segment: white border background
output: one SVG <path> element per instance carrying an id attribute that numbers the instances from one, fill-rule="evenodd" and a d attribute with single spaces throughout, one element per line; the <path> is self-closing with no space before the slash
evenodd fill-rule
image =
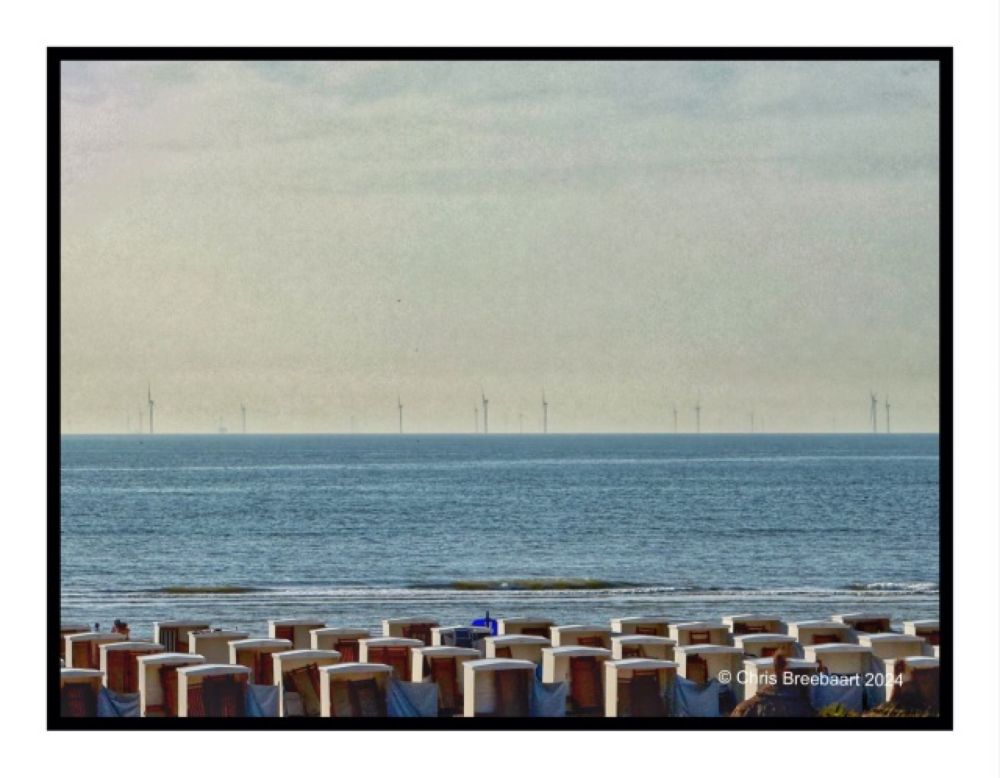
<path id="1" fill-rule="evenodd" d="M 998 4 L 993 0 L 922 2 L 918 0 L 782 0 L 664 3 L 624 1 L 611 4 L 509 0 L 494 4 L 421 0 L 389 3 L 211 2 L 12 2 L 5 7 L 2 55 L 3 152 L 2 329 L 5 379 L 2 384 L 2 562 L 5 613 L 0 648 L 0 736 L 5 740 L 4 771 L 70 769 L 78 776 L 121 771 L 157 776 L 221 767 L 228 774 L 289 774 L 290 770 L 415 773 L 469 771 L 487 776 L 514 771 L 583 770 L 588 775 L 628 770 L 717 774 L 785 771 L 816 776 L 872 773 L 878 767 L 944 776 L 960 765 L 962 774 L 996 776 L 998 768 L 998 588 L 998 329 L 998 93 Z M 954 733 L 385 733 L 45 733 L 44 628 L 45 554 L 45 47 L 51 45 L 804 45 L 930 45 L 955 47 L 955 439 L 956 729 Z"/>

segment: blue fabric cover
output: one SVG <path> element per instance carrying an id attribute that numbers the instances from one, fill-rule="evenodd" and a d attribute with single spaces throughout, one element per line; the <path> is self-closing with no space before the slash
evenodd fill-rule
<path id="1" fill-rule="evenodd" d="M 246 705 L 246 717 L 279 717 L 279 688 L 274 685 L 261 685 L 249 684 L 247 688 Z"/>
<path id="2" fill-rule="evenodd" d="M 861 713 L 863 709 L 864 688 L 859 684 L 849 685 L 818 685 L 810 687 L 810 702 L 814 709 L 819 711 L 828 706 L 838 704 L 850 711 Z"/>
<path id="3" fill-rule="evenodd" d="M 566 704 L 568 692 L 568 684 L 564 682 L 547 684 L 543 683 L 536 677 L 533 683 L 530 701 L 529 716 L 534 717 L 566 717 Z"/>
<path id="4" fill-rule="evenodd" d="M 705 685 L 699 684 L 682 677 L 677 677 L 673 686 L 674 692 L 673 696 L 672 715 L 683 717 L 720 717 L 719 697 L 724 688 L 715 678 Z"/>
<path id="5" fill-rule="evenodd" d="M 98 694 L 97 707 L 97 717 L 140 717 L 140 697 L 139 693 L 126 694 L 113 692 L 102 686 Z"/>
<path id="6" fill-rule="evenodd" d="M 438 717 L 438 686 L 434 683 L 409 683 L 390 679 L 388 688 L 387 713 L 388 717 Z"/>

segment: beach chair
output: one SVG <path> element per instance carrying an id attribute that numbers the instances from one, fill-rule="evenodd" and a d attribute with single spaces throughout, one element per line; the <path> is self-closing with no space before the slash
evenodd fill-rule
<path id="1" fill-rule="evenodd" d="M 189 651 L 204 656 L 206 663 L 215 664 L 227 664 L 230 660 L 229 642 L 246 639 L 250 636 L 247 632 L 231 630 L 216 629 L 204 631 L 193 631 L 188 634 L 188 641 Z"/>
<path id="2" fill-rule="evenodd" d="M 101 688 L 104 675 L 100 670 L 89 668 L 62 668 L 60 672 L 60 716 L 66 718 L 92 718 L 97 716 L 98 696 Z"/>
<path id="3" fill-rule="evenodd" d="M 922 637 L 897 633 L 880 633 L 874 634 L 866 633 L 858 636 L 858 645 L 870 647 L 874 656 L 880 660 L 888 660 L 913 656 L 919 656 L 925 653 L 925 641 Z"/>
<path id="4" fill-rule="evenodd" d="M 643 658 L 665 660 L 672 660 L 676 641 L 667 637 L 637 633 L 612 636 L 611 641 L 612 658 L 617 660 L 626 659 L 639 659 Z"/>
<path id="5" fill-rule="evenodd" d="M 602 715 L 604 710 L 604 693 L 603 665 L 606 660 L 611 659 L 611 650 L 592 646 L 571 645 L 543 649 L 542 670 L 542 682 L 547 683 L 557 683 L 564 682 L 568 683 L 567 706 L 567 714 L 586 716 Z"/>
<path id="6" fill-rule="evenodd" d="M 68 634 L 65 638 L 65 660 L 67 668 L 100 670 L 101 666 L 100 651 L 100 645 L 127 642 L 121 634 L 106 632 L 85 632 Z"/>
<path id="7" fill-rule="evenodd" d="M 676 677 L 677 665 L 673 661 L 635 658 L 606 661 L 603 666 L 605 681 L 605 717 L 662 717 L 670 714 L 666 696 Z"/>
<path id="8" fill-rule="evenodd" d="M 823 644 L 813 644 L 804 648 L 805 657 L 807 661 L 818 662 L 821 671 L 836 675 L 863 676 L 870 669 L 873 653 L 870 647 L 847 643 L 825 643 Z"/>
<path id="9" fill-rule="evenodd" d="M 678 674 L 693 683 L 704 684 L 715 679 L 731 689 L 734 702 L 740 698 L 742 687 L 739 681 L 743 664 L 743 652 L 740 648 L 710 644 L 676 646 L 674 656 L 678 666 Z"/>
<path id="10" fill-rule="evenodd" d="M 937 647 L 940 642 L 940 637 L 939 620 L 927 620 L 907 621 L 903 623 L 904 634 L 917 636 L 925 639 L 928 646 Z"/>
<path id="11" fill-rule="evenodd" d="M 133 694 L 139 692 L 139 673 L 138 656 L 163 653 L 163 645 L 149 642 L 132 641 L 116 643 L 106 643 L 99 646 L 100 660 L 100 668 L 104 676 L 103 682 L 106 688 L 116 693 Z"/>
<path id="12" fill-rule="evenodd" d="M 495 718 L 526 717 L 530 714 L 531 689 L 534 682 L 535 665 L 529 661 L 505 659 L 482 659 L 465 662 L 463 667 L 464 677 L 464 694 L 463 705 L 465 717 L 491 717 Z"/>
<path id="13" fill-rule="evenodd" d="M 790 657 L 797 652 L 795 639 L 788 634 L 750 633 L 735 634 L 733 639 L 735 647 L 741 649 L 746 656 L 764 658 L 773 656 L 777 650 L 787 646 Z"/>
<path id="14" fill-rule="evenodd" d="M 611 632 L 610 628 L 597 625 L 563 625 L 550 627 L 552 647 L 572 646 L 576 645 L 597 648 L 610 649 Z"/>
<path id="15" fill-rule="evenodd" d="M 512 635 L 521 634 L 542 637 L 550 639 L 551 635 L 550 630 L 554 623 L 551 619 L 528 617 L 509 617 L 497 619 L 497 635 Z"/>
<path id="16" fill-rule="evenodd" d="M 340 663 L 319 667 L 321 717 L 356 718 L 386 717 L 387 713 L 387 697 L 389 680 L 393 670 L 382 663 Z"/>
<path id="17" fill-rule="evenodd" d="M 456 626 L 436 627 L 431 628 L 431 646 L 451 646 L 465 648 L 480 648 L 484 639 L 492 634 L 490 628 L 481 626 L 476 626 L 454 625 Z"/>
<path id="18" fill-rule="evenodd" d="M 773 615 L 750 614 L 729 615 L 722 619 L 722 623 L 726 625 L 733 636 L 757 634 L 787 634 L 787 626 L 781 618 Z"/>
<path id="19" fill-rule="evenodd" d="M 848 643 L 857 641 L 853 629 L 848 625 L 842 622 L 832 621 L 810 620 L 790 624 L 788 634 L 796 640 L 802 648 L 813 645 Z"/>
<path id="20" fill-rule="evenodd" d="M 831 617 L 833 621 L 843 623 L 849 626 L 857 633 L 885 633 L 891 630 L 891 615 L 883 613 L 855 612 L 855 613 L 836 614 Z"/>
<path id="21" fill-rule="evenodd" d="M 313 650 L 334 650 L 340 653 L 342 662 L 356 662 L 360 660 L 360 650 L 359 641 L 363 639 L 369 639 L 371 635 L 369 630 L 360 628 L 326 627 L 321 629 L 314 629 L 310 631 L 310 645 Z"/>
<path id="22" fill-rule="evenodd" d="M 412 661 L 411 656 L 411 649 L 423 647 L 425 644 L 417 638 L 389 637 L 373 638 L 360 641 L 360 662 L 384 664 L 392 667 L 397 680 L 407 682 L 411 680 Z"/>
<path id="23" fill-rule="evenodd" d="M 775 657 L 752 656 L 744 660 L 744 680 L 742 698 L 749 699 L 764 687 L 772 684 L 778 680 L 786 680 L 776 678 L 774 667 Z M 819 667 L 818 663 L 796 658 L 786 658 L 786 673 L 791 673 L 795 676 L 817 674 Z"/>
<path id="24" fill-rule="evenodd" d="M 190 651 L 189 640 L 189 633 L 196 631 L 205 631 L 210 629 L 210 624 L 203 621 L 184 621 L 174 620 L 172 621 L 154 622 L 154 629 L 153 642 L 163 645 L 166 652 L 173 652 L 184 653 Z"/>
<path id="25" fill-rule="evenodd" d="M 729 645 L 729 627 L 719 622 L 693 621 L 695 622 L 684 622 L 670 625 L 670 638 L 676 641 L 678 647 L 689 645 L 699 645 L 706 644 L 724 646 Z"/>
<path id="26" fill-rule="evenodd" d="M 178 700 L 178 716 L 182 718 L 241 718 L 246 716 L 246 705 L 247 687 L 250 677 L 250 668 L 231 664 L 221 665 L 203 664 L 177 668 Z"/>
<path id="27" fill-rule="evenodd" d="M 90 632 L 90 626 L 85 624 L 61 624 L 60 628 L 59 647 L 59 658 L 65 662 L 66 658 L 66 648 L 67 644 L 65 639 L 68 635 L 85 633 Z"/>
<path id="28" fill-rule="evenodd" d="M 886 685 L 885 696 L 886 701 L 893 701 L 903 684 L 908 683 L 915 687 L 917 699 L 925 709 L 938 710 L 940 703 L 940 678 L 939 659 L 921 655 L 901 658 L 883 660 L 884 666 L 884 676 Z"/>
<path id="29" fill-rule="evenodd" d="M 451 646 L 412 647 L 412 666 L 410 676 L 413 683 L 435 683 L 438 688 L 438 711 L 440 716 L 452 716 L 461 713 L 463 709 L 464 679 L 463 667 L 466 662 L 480 659 L 482 654 L 476 649 Z"/>
<path id="30" fill-rule="evenodd" d="M 383 637 L 403 638 L 417 640 L 428 646 L 432 644 L 432 628 L 440 626 L 437 621 L 424 617 L 402 617 L 382 620 Z"/>
<path id="31" fill-rule="evenodd" d="M 506 634 L 489 637 L 485 639 L 484 644 L 486 658 L 528 660 L 539 666 L 542 660 L 542 649 L 550 646 L 550 641 L 546 638 L 538 635 L 518 634 Z"/>
<path id="32" fill-rule="evenodd" d="M 271 655 L 273 663 L 273 676 L 278 686 L 278 717 L 291 717 L 295 716 L 316 717 L 321 716 L 321 691 L 320 668 L 338 663 L 341 657 L 337 651 L 303 649 L 275 653 Z"/>
<path id="33" fill-rule="evenodd" d="M 278 619 L 268 621 L 268 636 L 273 639 L 280 639 L 289 640 L 292 645 L 292 650 L 307 650 L 311 648 L 311 631 L 326 627 L 323 622 L 313 619 Z"/>
<path id="34" fill-rule="evenodd" d="M 205 664 L 205 658 L 200 655 L 188 653 L 161 653 L 138 656 L 136 660 L 138 671 L 138 689 L 140 696 L 140 717 L 176 717 L 178 713 L 177 694 L 178 696 L 177 670 L 182 667 Z"/>
<path id="35" fill-rule="evenodd" d="M 622 635 L 637 635 L 669 637 L 669 621 L 664 617 L 653 617 L 630 617 L 611 619 L 611 632 Z"/>
<path id="36" fill-rule="evenodd" d="M 292 650 L 291 640 L 271 638 L 251 638 L 233 641 L 229 642 L 229 663 L 233 665 L 241 665 L 250 669 L 250 677 L 249 682 L 256 685 L 275 685 L 273 654 Z"/>

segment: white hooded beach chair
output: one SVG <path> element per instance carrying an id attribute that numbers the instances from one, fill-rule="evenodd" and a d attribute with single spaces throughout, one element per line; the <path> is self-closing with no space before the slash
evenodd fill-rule
<path id="1" fill-rule="evenodd" d="M 637 635 L 669 637 L 669 621 L 666 617 L 644 616 L 630 617 L 617 618 L 610 620 L 612 633 L 623 635 Z"/>
<path id="2" fill-rule="evenodd" d="M 250 633 L 233 630 L 216 629 L 204 631 L 195 631 L 188 633 L 189 641 L 189 651 L 204 656 L 206 663 L 215 664 L 224 664 L 229 663 L 230 659 L 229 643 L 234 641 L 247 639 Z"/>
<path id="3" fill-rule="evenodd" d="M 613 635 L 611 639 L 612 658 L 616 660 L 638 658 L 665 660 L 673 660 L 676 641 L 671 638 L 661 636 L 631 633 L 633 634 Z"/>
<path id="4" fill-rule="evenodd" d="M 387 716 L 388 698 L 388 686 L 393 669 L 385 664 L 360 662 L 356 663 L 338 663 L 319 668 L 321 717 L 356 718 L 383 717 Z"/>
<path id="5" fill-rule="evenodd" d="M 544 618 L 530 617 L 506 617 L 497 620 L 497 629 L 498 635 L 510 635 L 521 634 L 537 636 L 551 639 L 551 628 L 554 624 L 553 620 Z"/>
<path id="6" fill-rule="evenodd" d="M 357 662 L 360 658 L 360 651 L 359 640 L 369 639 L 371 635 L 369 629 L 344 627 L 326 627 L 319 629 L 313 629 L 310 633 L 310 647 L 315 650 L 334 650 L 340 653 L 342 662 Z"/>
<path id="7" fill-rule="evenodd" d="M 938 646 L 940 642 L 940 631 L 939 622 L 936 618 L 932 620 L 926 620 L 904 621 L 903 626 L 904 634 L 921 637 L 926 640 L 925 653 L 930 653 L 929 648 Z"/>
<path id="8" fill-rule="evenodd" d="M 397 617 L 399 618 L 382 619 L 383 637 L 414 639 L 418 640 L 425 645 L 432 645 L 432 629 L 439 626 L 438 621 L 425 617 Z"/>
<path id="9" fill-rule="evenodd" d="M 600 625 L 562 625 L 550 627 L 552 647 L 579 646 L 602 648 L 610 650 L 611 638 L 611 629 Z"/>
<path id="10" fill-rule="evenodd" d="M 925 642 L 924 638 L 916 636 L 897 633 L 881 633 L 875 634 L 866 633 L 858 635 L 858 645 L 870 647 L 874 656 L 880 660 L 894 659 L 912 656 L 919 656 L 924 654 Z"/>
<path id="11" fill-rule="evenodd" d="M 293 650 L 306 650 L 311 648 L 311 631 L 324 628 L 325 624 L 321 621 L 313 619 L 277 619 L 268 621 L 268 637 L 275 639 L 283 639 L 291 641 Z"/>
<path id="12" fill-rule="evenodd" d="M 69 635 L 74 634 L 86 633 L 91 631 L 90 626 L 85 624 L 62 624 L 60 628 L 59 653 L 60 658 L 65 662 L 66 656 L 66 642 L 65 638 Z"/>
<path id="13" fill-rule="evenodd" d="M 271 655 L 273 663 L 273 676 L 278 686 L 278 717 L 302 716 L 309 717 L 317 717 L 321 715 L 321 688 L 320 668 L 338 663 L 341 657 L 338 651 L 303 649 L 279 652 Z"/>
<path id="14" fill-rule="evenodd" d="M 176 717 L 178 713 L 178 693 L 177 670 L 182 667 L 205 664 L 205 657 L 196 654 L 171 652 L 145 655 L 137 657 L 139 691 L 140 697 L 140 717 Z"/>
<path id="15" fill-rule="evenodd" d="M 694 621 L 674 624 L 670 626 L 670 638 L 676 641 L 678 647 L 689 645 L 700 645 L 704 644 L 724 646 L 730 645 L 729 627 L 720 622 L 704 621 Z"/>
<path id="16" fill-rule="evenodd" d="M 855 642 L 856 638 L 852 627 L 842 622 L 819 620 L 808 620 L 789 624 L 789 633 L 803 649 L 808 646 L 835 643 L 848 643 Z"/>
<path id="17" fill-rule="evenodd" d="M 178 716 L 182 718 L 241 718 L 246 716 L 246 704 L 247 690 L 251 672 L 249 668 L 233 664 L 201 664 L 177 668 L 178 698 Z"/>
<path id="18" fill-rule="evenodd" d="M 127 642 L 127 638 L 120 634 L 108 632 L 85 632 L 69 634 L 65 639 L 65 660 L 67 668 L 100 670 L 100 645 Z"/>
<path id="19" fill-rule="evenodd" d="M 393 668 L 395 678 L 400 681 L 409 682 L 412 666 L 411 649 L 426 646 L 421 640 L 414 638 L 390 637 L 372 638 L 359 641 L 360 655 L 360 662 L 385 664 Z"/>
<path id="20" fill-rule="evenodd" d="M 779 648 L 788 647 L 788 656 L 793 656 L 798 650 L 795 638 L 789 635 L 783 634 L 755 633 L 734 635 L 733 641 L 735 647 L 741 649 L 746 656 L 766 658 L 773 656 Z"/>
<path id="21" fill-rule="evenodd" d="M 484 640 L 486 658 L 528 660 L 540 666 L 542 659 L 542 650 L 551 646 L 548 638 L 536 635 L 520 634 L 508 634 L 488 637 Z"/>
<path id="22" fill-rule="evenodd" d="M 743 665 L 743 651 L 739 648 L 714 644 L 690 644 L 676 647 L 674 654 L 678 667 L 678 674 L 688 680 L 701 684 L 714 680 L 730 684 L 735 690 L 739 673 Z"/>
<path id="23" fill-rule="evenodd" d="M 919 686 L 924 677 L 929 675 L 933 676 L 931 688 L 937 690 L 939 681 L 939 660 L 933 657 L 920 655 L 901 658 L 883 660 L 884 664 L 884 675 L 886 684 L 885 699 L 891 702 L 903 683 L 916 681 Z"/>
<path id="24" fill-rule="evenodd" d="M 130 642 L 106 643 L 99 646 L 100 668 L 104 676 L 104 684 L 110 691 L 123 694 L 136 694 L 139 690 L 139 657 L 163 652 L 163 645 L 149 642 L 129 641 Z"/>
<path id="25" fill-rule="evenodd" d="M 466 662 L 463 667 L 464 677 L 464 717 L 526 717 L 530 715 L 531 693 L 535 676 L 535 664 L 524 660 L 506 659 L 480 659 Z"/>
<path id="26" fill-rule="evenodd" d="M 92 718 L 97 716 L 98 699 L 103 681 L 103 674 L 100 670 L 89 668 L 62 668 L 60 672 L 60 716 L 68 718 Z"/>
<path id="27" fill-rule="evenodd" d="M 411 648 L 412 666 L 410 676 L 412 683 L 436 683 L 438 690 L 438 711 L 440 716 L 453 716 L 461 713 L 464 709 L 464 663 L 483 658 L 477 649 L 452 646 L 422 646 Z"/>
<path id="28" fill-rule="evenodd" d="M 831 617 L 833 621 L 840 622 L 848 625 L 857 633 L 885 633 L 890 631 L 891 618 L 890 614 L 873 612 L 856 612 L 852 613 L 836 614 Z"/>
<path id="29" fill-rule="evenodd" d="M 787 634 L 787 626 L 781 618 L 773 615 L 759 614 L 740 614 L 727 616 L 722 619 L 722 623 L 728 627 L 733 636 L 753 634 Z"/>
<path id="30" fill-rule="evenodd" d="M 173 620 L 171 621 L 154 622 L 154 630 L 153 641 L 164 646 L 166 652 L 175 652 L 184 653 L 190 651 L 189 638 L 189 632 L 209 630 L 211 625 L 204 621 L 191 621 Z"/>
<path id="31" fill-rule="evenodd" d="M 249 682 L 255 685 L 273 685 L 277 683 L 274 672 L 273 654 L 292 650 L 291 640 L 271 638 L 248 638 L 229 642 L 229 663 L 233 665 L 241 665 L 250 669 L 251 674 Z"/>
<path id="32" fill-rule="evenodd" d="M 667 702 L 668 694 L 676 678 L 677 663 L 666 660 L 634 658 L 608 661 L 604 662 L 605 685 L 605 717 L 663 717 L 669 715 L 670 707 Z"/>
<path id="33" fill-rule="evenodd" d="M 567 714 L 595 716 L 604 715 L 604 689 L 603 666 L 606 661 L 612 659 L 610 650 L 598 647 L 571 645 L 542 649 L 542 683 L 566 683 L 568 687 L 566 702 Z"/>

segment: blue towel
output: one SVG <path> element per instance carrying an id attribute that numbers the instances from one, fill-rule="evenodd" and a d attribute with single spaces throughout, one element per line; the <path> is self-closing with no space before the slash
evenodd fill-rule
<path id="1" fill-rule="evenodd" d="M 139 693 L 127 694 L 113 692 L 102 686 L 98 695 L 97 712 L 97 717 L 140 717 L 140 697 Z"/>
<path id="2" fill-rule="evenodd" d="M 564 717 L 566 713 L 566 703 L 568 692 L 568 684 L 564 682 L 547 684 L 543 683 L 537 678 L 533 681 L 529 713 L 530 717 Z"/>
<path id="3" fill-rule="evenodd" d="M 388 717 L 438 717 L 438 686 L 434 683 L 409 683 L 390 679 L 388 689 L 387 712 Z"/>

